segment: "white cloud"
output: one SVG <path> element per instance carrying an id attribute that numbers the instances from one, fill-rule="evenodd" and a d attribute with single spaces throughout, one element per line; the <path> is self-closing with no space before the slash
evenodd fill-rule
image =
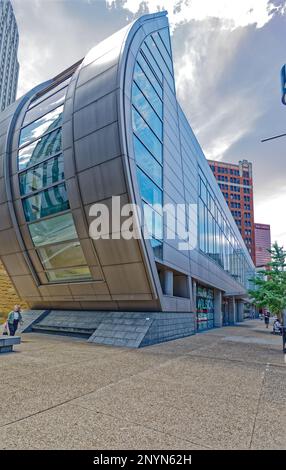
<path id="1" fill-rule="evenodd" d="M 262 200 L 256 201 L 255 208 L 255 219 L 257 223 L 265 223 L 271 225 L 271 236 L 272 242 L 276 241 L 286 249 L 286 231 L 285 227 L 284 218 L 286 203 L 286 186 L 282 187 L 280 191 L 272 196 L 267 198 L 266 200 L 264 196 Z"/>
<path id="2" fill-rule="evenodd" d="M 248 28 L 240 28 L 230 31 L 224 28 L 224 20 L 209 19 L 202 21 L 196 21 L 185 25 L 175 31 L 173 43 L 179 44 L 180 51 L 174 57 L 177 92 L 178 98 L 208 158 L 220 161 L 230 147 L 254 127 L 257 119 L 261 114 L 264 105 L 257 98 L 256 90 L 257 85 L 250 81 L 244 86 L 238 82 L 233 69 L 233 62 L 242 42 L 247 36 Z M 241 71 L 241 78 L 245 72 Z M 249 114 L 249 109 L 253 110 Z"/>
<path id="3" fill-rule="evenodd" d="M 273 14 L 273 10 L 278 10 L 275 6 L 267 0 L 183 0 L 178 0 L 174 2 L 174 0 L 145 0 L 143 3 L 142 0 L 126 0 L 124 7 L 136 14 L 142 3 L 146 4 L 151 12 L 164 9 L 168 11 L 169 15 L 169 20 L 172 28 L 181 23 L 193 20 L 201 21 L 207 18 L 212 17 L 223 19 L 228 21 L 225 25 L 229 30 L 240 26 L 246 26 L 250 24 L 256 24 L 258 28 L 263 27 L 271 18 Z M 107 0 L 108 5 L 114 4 L 114 0 Z"/>
<path id="4" fill-rule="evenodd" d="M 223 105 L 218 100 L 217 90 L 222 80 L 226 77 L 234 55 L 247 33 L 247 26 L 252 25 L 257 28 L 261 28 L 270 21 L 277 10 L 284 11 L 286 7 L 278 7 L 266 0 L 192 0 L 127 0 L 119 4 L 137 15 L 143 5 L 151 12 L 164 9 L 168 11 L 168 17 L 173 36 L 173 41 L 178 43 L 177 35 L 183 26 L 184 34 L 179 37 L 180 42 L 179 53 L 174 54 L 177 92 L 179 100 L 194 129 L 207 157 L 213 159 L 221 159 L 230 147 L 254 127 L 257 119 L 261 114 L 263 107 L 257 101 L 252 89 L 239 90 L 239 95 L 233 91 L 226 90 L 223 99 Z M 117 5 L 113 0 L 107 0 L 107 5 Z M 254 110 L 250 114 L 249 109 Z"/>

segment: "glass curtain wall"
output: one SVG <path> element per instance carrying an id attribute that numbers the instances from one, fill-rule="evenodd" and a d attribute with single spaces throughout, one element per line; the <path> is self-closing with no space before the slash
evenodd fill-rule
<path id="1" fill-rule="evenodd" d="M 198 230 L 198 239 L 199 249 L 213 259 L 219 265 L 239 282 L 247 288 L 249 285 L 249 277 L 255 275 L 236 236 L 233 231 L 223 211 L 215 198 L 214 194 L 201 169 L 200 168 L 199 175 Z"/>
<path id="2" fill-rule="evenodd" d="M 20 134 L 18 156 L 18 177 L 23 209 L 28 227 L 35 249 L 40 260 L 48 282 L 60 282 L 85 280 L 91 278 L 91 274 L 82 251 L 70 209 L 64 178 L 64 164 L 62 150 L 62 126 L 63 105 L 69 81 L 68 79 L 40 97 L 31 101 L 23 122 Z"/>
<path id="3" fill-rule="evenodd" d="M 174 92 L 174 83 L 170 41 L 168 27 L 148 36 L 142 44 L 135 63 L 132 90 L 132 114 L 134 150 L 137 167 L 137 176 L 147 228 L 151 237 L 151 242 L 155 256 L 162 258 L 163 222 L 163 212 L 160 208 L 163 204 L 163 98 L 164 86 L 170 86 Z"/>

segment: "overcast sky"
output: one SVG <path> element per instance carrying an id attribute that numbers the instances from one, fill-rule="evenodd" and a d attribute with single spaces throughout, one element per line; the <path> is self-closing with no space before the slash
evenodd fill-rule
<path id="1" fill-rule="evenodd" d="M 203 149 L 207 158 L 237 163 L 241 158 L 253 161 L 255 190 L 255 220 L 260 223 L 270 223 L 272 228 L 272 241 L 276 240 L 286 248 L 286 137 L 261 144 L 262 138 L 286 132 L 286 107 L 281 104 L 280 89 L 280 68 L 286 61 L 286 0 L 148 0 L 144 2 L 137 0 L 12 0 L 20 35 L 19 58 L 20 63 L 19 96 L 38 83 L 58 73 L 85 55 L 91 47 L 125 25 L 144 12 L 153 12 L 162 9 L 168 10 L 171 27 L 173 54 L 178 98 Z"/>

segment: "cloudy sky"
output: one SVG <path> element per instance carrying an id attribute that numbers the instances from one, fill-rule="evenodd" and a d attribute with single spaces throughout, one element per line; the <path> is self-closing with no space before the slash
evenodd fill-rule
<path id="1" fill-rule="evenodd" d="M 195 132 L 207 158 L 233 162 L 246 158 L 253 162 L 255 183 L 255 217 L 257 222 L 272 224 L 272 239 L 286 246 L 286 137 L 263 144 L 260 139 L 286 132 L 286 107 L 281 104 L 280 93 L 280 68 L 286 61 L 286 0 L 149 0 L 145 1 L 133 0 L 12 0 L 18 24 L 20 37 L 19 58 L 20 63 L 19 96 L 38 83 L 58 73 L 85 55 L 92 46 L 125 25 L 144 12 L 167 9 L 171 26 L 173 53 L 178 98 Z"/>

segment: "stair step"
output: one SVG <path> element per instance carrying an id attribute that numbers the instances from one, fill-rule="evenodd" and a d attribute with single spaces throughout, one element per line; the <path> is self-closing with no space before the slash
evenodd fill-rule
<path id="1" fill-rule="evenodd" d="M 83 337 L 89 337 L 94 331 L 94 329 L 86 328 L 80 328 L 60 326 L 53 326 L 41 324 L 37 324 L 33 326 L 32 327 L 32 331 L 35 332 L 47 333 L 60 334 L 65 334 Z"/>

